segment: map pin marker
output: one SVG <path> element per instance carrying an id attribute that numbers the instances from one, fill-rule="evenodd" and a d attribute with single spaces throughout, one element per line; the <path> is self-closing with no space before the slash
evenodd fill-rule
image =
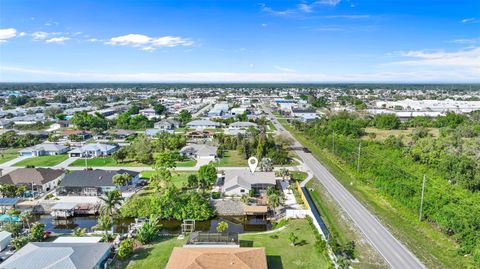
<path id="1" fill-rule="evenodd" d="M 248 163 L 251 173 L 254 173 L 256 169 L 258 164 L 258 160 L 257 158 L 252 156 L 248 159 Z"/>

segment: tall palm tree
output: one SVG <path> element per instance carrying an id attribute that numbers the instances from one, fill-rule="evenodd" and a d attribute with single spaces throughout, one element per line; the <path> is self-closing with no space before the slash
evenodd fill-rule
<path id="1" fill-rule="evenodd" d="M 109 240 L 109 238 L 108 231 L 112 229 L 113 225 L 113 221 L 111 217 L 109 215 L 101 213 L 99 217 L 97 223 L 98 224 L 94 226 L 94 229 L 104 231 L 104 238 L 107 243 Z"/>
<path id="2" fill-rule="evenodd" d="M 110 192 L 105 193 L 105 195 L 100 197 L 100 198 L 103 202 L 104 203 L 101 209 L 102 212 L 107 214 L 108 215 L 112 218 L 117 209 L 117 205 L 120 206 L 122 198 L 120 192 L 115 190 Z"/>

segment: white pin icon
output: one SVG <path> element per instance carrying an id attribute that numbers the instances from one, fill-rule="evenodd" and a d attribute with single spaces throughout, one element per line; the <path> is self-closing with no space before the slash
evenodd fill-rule
<path id="1" fill-rule="evenodd" d="M 254 173 L 256 169 L 258 164 L 258 160 L 257 158 L 252 156 L 248 159 L 248 163 L 251 173 Z"/>

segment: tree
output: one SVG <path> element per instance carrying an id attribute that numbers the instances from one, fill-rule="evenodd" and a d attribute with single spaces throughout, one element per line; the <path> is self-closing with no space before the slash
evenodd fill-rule
<path id="1" fill-rule="evenodd" d="M 228 223 L 224 222 L 226 221 L 222 221 L 218 223 L 216 227 L 217 232 L 221 233 L 225 232 L 228 228 L 229 227 Z"/>
<path id="2" fill-rule="evenodd" d="M 181 124 L 184 125 L 189 122 L 191 121 L 192 117 L 191 113 L 187 110 L 184 109 L 179 112 L 178 118 Z"/>
<path id="3" fill-rule="evenodd" d="M 274 192 L 267 196 L 268 198 L 268 203 L 269 207 L 275 211 L 276 208 L 280 206 L 280 196 L 276 193 Z"/>
<path id="4" fill-rule="evenodd" d="M 103 236 L 105 241 L 110 241 L 110 237 L 108 233 L 108 231 L 112 229 L 113 225 L 113 221 L 111 217 L 107 214 L 103 213 L 102 212 L 98 218 L 97 223 L 94 227 L 94 229 L 104 231 L 104 235 Z"/>
<path id="5" fill-rule="evenodd" d="M 172 176 L 170 170 L 164 167 L 159 167 L 161 168 L 156 169 L 154 174 L 151 176 L 149 180 L 152 184 L 156 192 L 160 192 L 163 190 L 168 189 L 174 186 L 172 182 Z"/>
<path id="6" fill-rule="evenodd" d="M 11 244 L 14 249 L 17 250 L 21 249 L 24 246 L 29 242 L 29 240 L 28 236 L 21 236 L 14 239 L 12 239 Z"/>
<path id="7" fill-rule="evenodd" d="M 132 177 L 131 175 L 127 173 L 122 173 L 124 174 L 118 174 L 113 176 L 112 179 L 113 183 L 118 186 L 124 186 L 130 184 L 132 181 Z"/>
<path id="8" fill-rule="evenodd" d="M 49 107 L 45 109 L 44 113 L 45 117 L 55 119 L 57 115 L 62 113 L 62 109 L 57 107 Z"/>
<path id="9" fill-rule="evenodd" d="M 155 158 L 157 167 L 168 168 L 172 168 L 176 166 L 176 162 L 178 158 L 178 152 L 167 151 L 163 151 L 163 152 L 158 153 Z"/>
<path id="10" fill-rule="evenodd" d="M 87 231 L 87 229 L 86 228 L 82 228 L 78 227 L 74 229 L 74 235 L 78 237 L 82 237 L 86 235 Z"/>
<path id="11" fill-rule="evenodd" d="M 154 109 L 156 114 L 159 115 L 160 115 L 164 114 L 167 110 L 167 109 L 164 105 L 160 104 L 155 104 L 157 105 L 154 105 L 153 109 Z"/>
<path id="12" fill-rule="evenodd" d="M 22 223 L 26 224 L 26 225 L 30 230 L 30 221 L 33 217 L 33 214 L 31 210 L 27 210 L 20 213 L 20 218 L 22 222 Z"/>
<path id="13" fill-rule="evenodd" d="M 137 231 L 137 239 L 143 244 L 145 244 L 153 241 L 157 238 L 159 234 L 158 233 L 161 228 L 159 216 L 155 215 L 151 215 L 149 218 L 148 222 L 144 223 L 141 228 Z"/>
<path id="14" fill-rule="evenodd" d="M 134 104 L 126 111 L 131 115 L 135 115 L 139 113 L 140 109 L 136 104 Z"/>
<path id="15" fill-rule="evenodd" d="M 101 208 L 103 213 L 111 217 L 113 217 L 113 215 L 116 211 L 117 210 L 117 206 L 120 206 L 122 198 L 120 192 L 117 190 L 116 190 L 105 193 L 103 196 L 99 197 L 103 202 L 103 204 Z"/>
<path id="16" fill-rule="evenodd" d="M 121 163 L 126 159 L 128 154 L 127 149 L 126 147 L 121 147 L 121 148 L 114 152 L 112 156 L 112 157 L 117 163 Z"/>
<path id="17" fill-rule="evenodd" d="M 394 114 L 378 114 L 373 118 L 373 123 L 376 128 L 383 129 L 391 130 L 392 129 L 398 129 L 400 126 L 401 122 L 399 118 Z"/>
<path id="18" fill-rule="evenodd" d="M 211 164 L 204 165 L 199 168 L 198 173 L 198 178 L 201 180 L 205 180 L 209 186 L 215 183 L 217 179 L 217 170 L 214 164 L 213 163 L 209 163 Z"/>
<path id="19" fill-rule="evenodd" d="M 192 188 L 198 186 L 198 179 L 197 175 L 193 174 L 190 174 L 188 177 L 188 186 Z"/>
<path id="20" fill-rule="evenodd" d="M 290 232 L 288 238 L 291 243 L 291 246 L 295 246 L 297 242 L 298 238 L 293 232 Z"/>
<path id="21" fill-rule="evenodd" d="M 133 251 L 134 244 L 134 240 L 132 238 L 128 238 L 126 239 L 121 241 L 117 252 L 118 257 L 122 260 L 129 256 Z"/>
<path id="22" fill-rule="evenodd" d="M 240 197 L 242 198 L 240 198 L 243 203 L 248 205 L 249 201 L 250 201 L 250 197 L 248 195 L 244 194 Z"/>
<path id="23" fill-rule="evenodd" d="M 30 232 L 29 236 L 31 241 L 42 241 L 44 238 L 44 232 L 45 224 L 38 222 L 37 222 L 33 224 L 31 230 L 30 228 Z"/>

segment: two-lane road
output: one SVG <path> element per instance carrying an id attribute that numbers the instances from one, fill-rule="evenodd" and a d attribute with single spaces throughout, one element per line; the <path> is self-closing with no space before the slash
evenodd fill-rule
<path id="1" fill-rule="evenodd" d="M 400 242 L 379 222 L 375 216 L 371 213 L 340 183 L 336 179 L 311 153 L 307 153 L 298 149 L 296 152 L 310 170 L 341 207 L 349 216 L 370 243 L 383 257 L 392 268 L 405 269 L 425 268 L 421 261 Z M 295 147 L 303 147 L 295 138 L 278 123 L 278 121 L 269 109 L 266 110 L 273 119 L 273 123 L 279 132 L 289 136 L 295 141 Z"/>

